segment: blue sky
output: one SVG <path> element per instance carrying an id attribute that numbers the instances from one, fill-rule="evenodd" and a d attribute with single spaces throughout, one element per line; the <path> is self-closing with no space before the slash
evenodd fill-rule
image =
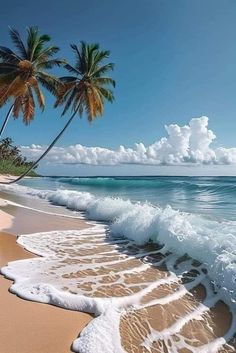
<path id="1" fill-rule="evenodd" d="M 7 25 L 13 26 L 23 33 L 26 26 L 38 25 L 42 31 L 51 35 L 54 43 L 62 49 L 60 55 L 73 63 L 73 56 L 69 47 L 69 43 L 77 43 L 81 40 L 100 43 L 103 48 L 111 50 L 111 59 L 116 65 L 114 76 L 117 82 L 115 93 L 116 100 L 114 104 L 106 106 L 105 115 L 92 125 L 78 118 L 60 141 L 59 145 L 64 146 L 79 143 L 86 146 L 98 146 L 115 149 L 121 144 L 128 147 L 139 141 L 148 146 L 165 135 L 164 124 L 176 123 L 181 126 L 188 123 L 191 118 L 205 115 L 209 117 L 209 126 L 217 136 L 215 145 L 228 147 L 235 146 L 236 110 L 236 2 L 232 0 L 219 1 L 215 0 L 154 0 L 138 1 L 132 0 L 120 1 L 110 0 L 50 1 L 42 0 L 35 5 L 34 1 L 25 0 L 24 5 L 18 1 L 14 0 L 10 2 L 5 2 L 0 14 L 0 41 L 2 45 L 11 46 L 8 34 Z M 11 121 L 5 134 L 11 136 L 16 144 L 22 145 L 37 144 L 47 144 L 63 125 L 68 117 L 60 118 L 60 109 L 52 110 L 54 99 L 46 93 L 47 107 L 44 113 L 37 112 L 34 122 L 27 128 L 19 121 Z M 46 173 L 69 174 L 96 174 L 99 167 L 62 166 L 58 167 L 48 164 L 42 166 L 40 170 Z M 99 173 L 113 173 L 111 168 L 99 168 Z M 138 173 L 147 174 L 148 167 L 142 166 Z M 128 175 L 131 167 L 122 167 Z M 115 167 L 113 172 L 119 175 L 119 168 Z M 158 173 L 158 169 L 153 167 L 153 173 Z M 0 113 L 4 115 L 6 109 L 2 109 Z"/>

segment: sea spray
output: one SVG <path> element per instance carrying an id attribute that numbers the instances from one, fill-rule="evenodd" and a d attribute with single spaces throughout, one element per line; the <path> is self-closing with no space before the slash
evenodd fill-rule
<path id="1" fill-rule="evenodd" d="M 42 198 L 56 205 L 60 205 L 78 211 L 83 211 L 89 219 L 102 221 L 106 221 L 110 223 L 110 230 L 114 235 L 118 235 L 132 240 L 138 244 L 144 244 L 150 241 L 163 244 L 166 250 L 172 251 L 180 256 L 186 254 L 204 263 L 210 275 L 216 286 L 226 293 L 224 294 L 236 301 L 236 222 L 232 221 L 217 221 L 208 219 L 200 215 L 192 214 L 175 210 L 170 206 L 163 208 L 147 203 L 133 202 L 129 200 L 124 200 L 120 198 L 102 197 L 98 197 L 88 192 L 83 192 L 59 189 L 54 191 L 44 190 L 38 190 L 18 185 L 3 187 L 7 191 L 16 191 L 25 195 Z"/>

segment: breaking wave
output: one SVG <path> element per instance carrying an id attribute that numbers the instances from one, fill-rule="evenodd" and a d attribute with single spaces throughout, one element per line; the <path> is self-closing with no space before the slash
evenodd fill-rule
<path id="1" fill-rule="evenodd" d="M 151 242 L 164 245 L 165 250 L 170 251 L 180 256 L 187 254 L 193 258 L 205 264 L 209 274 L 217 288 L 226 296 L 231 298 L 231 300 L 236 300 L 236 222 L 228 220 L 219 221 L 206 218 L 202 216 L 179 211 L 175 210 L 170 206 L 163 208 L 155 206 L 149 203 L 143 203 L 111 197 L 98 197 L 88 192 L 82 192 L 71 190 L 63 190 L 59 189 L 54 191 L 38 190 L 17 185 L 15 186 L 6 186 L 5 190 L 12 191 L 16 190 L 24 195 L 28 195 L 45 199 L 55 205 L 60 205 L 78 211 L 84 212 L 87 218 L 92 220 L 109 222 L 110 233 L 134 241 L 136 244 L 141 245 Z"/>

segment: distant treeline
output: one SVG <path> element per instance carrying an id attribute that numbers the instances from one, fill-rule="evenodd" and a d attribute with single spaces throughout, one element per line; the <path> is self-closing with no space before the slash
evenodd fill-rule
<path id="1" fill-rule="evenodd" d="M 0 141 L 0 174 L 5 174 L 20 175 L 26 171 L 33 163 L 34 162 L 28 161 L 27 162 L 27 158 L 22 156 L 19 148 L 13 145 L 13 141 L 9 138 L 6 138 Z M 35 170 L 32 170 L 30 176 L 37 176 Z M 36 165 L 34 169 L 38 168 L 37 167 Z"/>

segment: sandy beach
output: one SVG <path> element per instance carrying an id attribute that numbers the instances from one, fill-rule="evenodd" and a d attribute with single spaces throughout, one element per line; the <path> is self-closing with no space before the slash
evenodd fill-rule
<path id="1" fill-rule="evenodd" d="M 170 253 L 161 253 L 160 248 L 154 244 L 140 247 L 133 245 L 126 248 L 127 242 L 123 240 L 119 246 L 96 234 L 73 239 L 73 231 L 61 242 L 58 231 L 81 230 L 91 230 L 91 226 L 82 219 L 60 215 L 54 215 L 18 206 L 7 201 L 7 194 L 1 193 L 6 199 L 0 199 L 0 267 L 5 266 L 8 262 L 23 259 L 35 258 L 35 255 L 26 250 L 16 242 L 16 235 L 27 234 L 55 231 L 56 240 L 52 239 L 50 233 L 44 237 L 34 234 L 36 241 L 41 239 L 42 250 L 50 245 L 50 249 L 55 252 L 55 260 L 45 268 L 51 275 L 51 281 L 66 291 L 76 294 L 84 293 L 88 297 L 112 298 L 117 299 L 128 296 L 140 295 L 137 308 L 125 311 L 121 316 L 119 328 L 122 347 L 129 353 L 167 352 L 172 353 L 172 346 L 179 346 L 178 353 L 189 353 L 206 346 L 209 352 L 218 345 L 220 353 L 231 353 L 235 351 L 234 342 L 230 341 L 231 345 L 225 344 L 224 338 L 231 327 L 233 318 L 230 308 L 214 294 L 210 285 L 205 277 L 206 271 L 200 263 L 187 257 L 177 258 L 169 262 Z M 0 275 L 0 302 L 2 323 L 0 333 L 0 352 L 19 353 L 66 353 L 71 351 L 71 344 L 92 319 L 91 315 L 75 311 L 67 310 L 50 305 L 24 300 L 9 292 L 8 290 L 12 282 Z M 9 199 L 20 201 L 20 196 L 9 195 Z M 67 255 L 66 260 L 59 260 L 63 250 Z M 62 285 L 67 279 L 70 283 L 70 288 Z M 55 272 L 63 267 L 65 273 Z M 42 259 L 38 266 L 45 265 Z M 180 345 L 184 337 L 185 343 Z M 141 254 L 148 254 L 147 258 Z"/>
<path id="2" fill-rule="evenodd" d="M 14 180 L 16 177 L 9 174 L 5 174 L 7 175 L 0 175 L 0 182 L 8 182 Z"/>
<path id="3" fill-rule="evenodd" d="M 7 229 L 11 227 L 13 220 L 13 216 L 12 216 L 8 213 L 1 210 L 0 211 L 0 230 L 5 229 Z M 0 199 L 0 207 L 6 207 L 7 203 L 4 200 Z"/>
<path id="4" fill-rule="evenodd" d="M 5 353 L 62 353 L 71 352 L 70 347 L 73 341 L 84 327 L 91 320 L 91 316 L 87 314 L 66 310 L 52 306 L 24 300 L 12 294 L 8 290 L 12 282 L 0 275 L 0 303 L 1 313 L 0 346 L 0 352 Z M 22 232 L 27 233 L 38 231 L 45 231 L 53 229 L 67 229 L 86 226 L 83 222 L 72 219 L 46 215 L 26 210 L 21 208 L 11 207 L 11 215 L 4 211 L 0 210 L 0 267 L 4 266 L 10 261 L 34 257 L 34 255 L 25 250 L 16 243 L 16 236 Z M 7 206 L 3 206 L 2 209 L 6 210 Z M 2 200 L 0 207 L 4 204 Z"/>
<path id="5" fill-rule="evenodd" d="M 1 3 L 0 81 L 0 353 L 236 353 L 236 195 L 235 90 L 236 86 L 235 63 L 236 4 L 232 1 L 109 1 L 41 1 L 37 10 L 33 1 L 26 1 L 22 4 L 14 0 Z"/>

